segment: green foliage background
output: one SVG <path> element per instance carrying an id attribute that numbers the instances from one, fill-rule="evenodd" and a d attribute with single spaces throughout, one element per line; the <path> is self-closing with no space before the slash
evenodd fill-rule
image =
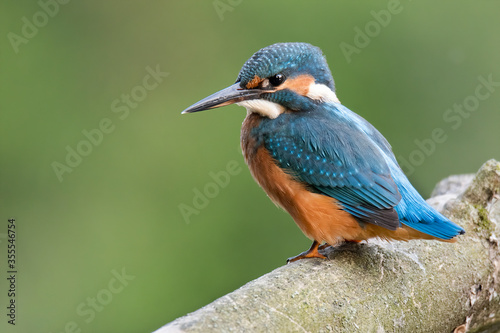
<path id="1" fill-rule="evenodd" d="M 488 158 L 500 159 L 500 88 L 455 129 L 442 118 L 446 110 L 474 93 L 481 76 L 500 81 L 499 1 L 401 1 L 402 10 L 348 62 L 340 47 L 342 42 L 354 45 L 355 27 L 363 30 L 374 18 L 371 12 L 386 9 L 390 1 L 231 1 L 111 1 L 69 1 L 15 53 L 7 33 L 22 34 L 23 16 L 30 20 L 42 9 L 37 2 L 3 1 L 0 7 L 0 155 L 0 332 L 63 332 L 71 321 L 83 332 L 148 332 L 215 299 L 253 279 L 285 263 L 285 259 L 307 248 L 309 243 L 287 214 L 277 209 L 253 181 L 239 151 L 239 128 L 246 111 L 236 106 L 181 117 L 181 110 L 202 98 L 233 83 L 243 62 L 260 48 L 276 42 L 305 41 L 323 48 L 333 72 L 341 102 L 373 123 L 390 141 L 396 156 L 407 158 L 417 147 L 414 141 L 429 138 L 434 128 L 442 128 L 447 136 L 409 177 L 420 192 L 427 198 L 436 182 L 450 174 L 475 172 Z M 103 118 L 110 118 L 115 127 L 60 183 L 51 165 L 55 161 L 65 163 L 67 145 L 74 149 L 85 137 L 81 131 L 96 129 Z M 18 226 L 17 326 L 7 325 L 6 235 L 7 219 L 15 216 Z M 187 223 L 179 211 L 179 204 L 193 205 L 194 189 L 202 190 L 212 180 L 209 173 L 223 171 L 232 160 L 243 170 Z M 169 74 L 123 121 L 110 104 L 142 83 L 148 67 L 158 67 Z M 77 314 L 78 306 L 107 289 L 115 269 L 136 277 L 92 318 Z M 230 9 L 218 14 L 213 4 L 226 3 Z"/>

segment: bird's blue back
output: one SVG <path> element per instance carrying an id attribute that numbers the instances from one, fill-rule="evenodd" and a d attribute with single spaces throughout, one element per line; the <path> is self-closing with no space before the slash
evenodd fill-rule
<path id="1" fill-rule="evenodd" d="M 258 126 L 253 129 L 251 134 L 256 141 L 256 148 L 264 146 L 279 166 L 297 180 L 303 183 L 312 191 L 326 195 L 336 199 L 346 211 L 353 215 L 361 224 L 370 223 L 394 230 L 403 224 L 430 235 L 444 239 L 450 239 L 463 232 L 461 228 L 430 207 L 412 186 L 398 165 L 387 140 L 368 122 L 339 103 L 308 103 L 307 108 L 303 106 L 297 109 L 306 110 L 283 113 L 276 119 L 262 118 Z"/>

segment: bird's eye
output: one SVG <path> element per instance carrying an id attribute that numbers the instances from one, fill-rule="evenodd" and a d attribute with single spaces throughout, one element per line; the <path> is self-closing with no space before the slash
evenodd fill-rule
<path id="1" fill-rule="evenodd" d="M 284 75 L 282 74 L 276 74 L 268 79 L 270 84 L 275 87 L 281 85 L 285 80 L 286 79 Z"/>

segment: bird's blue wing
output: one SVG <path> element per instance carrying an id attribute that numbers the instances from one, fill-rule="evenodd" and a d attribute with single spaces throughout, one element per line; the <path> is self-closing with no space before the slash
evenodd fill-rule
<path id="1" fill-rule="evenodd" d="M 265 147 L 280 167 L 314 191 L 334 198 L 341 204 L 342 208 L 362 222 L 372 223 L 393 230 L 400 226 L 398 215 L 394 208 L 402 198 L 400 194 L 381 151 L 376 144 L 363 130 L 354 118 L 348 121 L 331 110 L 317 110 L 313 112 L 284 114 L 271 121 L 264 120 L 257 129 Z"/>

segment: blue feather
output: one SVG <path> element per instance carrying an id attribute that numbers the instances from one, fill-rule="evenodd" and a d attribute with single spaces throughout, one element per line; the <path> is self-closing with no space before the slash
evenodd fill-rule
<path id="1" fill-rule="evenodd" d="M 257 147 L 262 145 L 267 149 L 278 165 L 297 180 L 304 183 L 311 190 L 334 198 L 340 203 L 342 208 L 363 223 L 372 223 L 393 230 L 403 224 L 430 235 L 444 239 L 450 239 L 463 232 L 461 228 L 430 207 L 412 186 L 398 165 L 387 140 L 367 121 L 340 104 L 326 103 L 316 104 L 310 103 L 305 111 L 285 112 L 275 119 L 262 118 L 260 124 L 252 130 L 252 135 L 257 142 Z"/>

